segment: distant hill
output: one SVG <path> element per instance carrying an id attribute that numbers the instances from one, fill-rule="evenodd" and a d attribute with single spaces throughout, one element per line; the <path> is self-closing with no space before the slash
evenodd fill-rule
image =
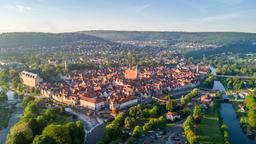
<path id="1" fill-rule="evenodd" d="M 78 54 L 85 54 L 89 55 L 100 54 L 107 54 L 132 51 L 139 54 L 157 54 L 164 50 L 169 50 L 178 49 L 181 51 L 191 52 L 196 55 L 207 54 L 212 54 L 226 52 L 246 53 L 251 52 L 256 52 L 256 34 L 252 33 L 224 32 L 149 32 L 127 31 L 80 31 L 82 32 L 64 33 L 38 33 L 32 32 L 28 33 L 24 32 L 14 33 L 6 33 L 0 34 L 0 54 L 5 55 L 5 53 L 22 53 L 20 52 L 29 53 L 33 52 L 36 53 L 55 53 Z"/>
<path id="2" fill-rule="evenodd" d="M 19 33 L 6 33 L 0 34 L 0 48 L 11 48 L 24 47 L 28 48 L 35 47 L 52 47 L 57 46 L 57 47 L 62 45 L 71 44 L 75 42 L 87 41 L 91 41 L 106 42 L 106 40 L 104 40 L 101 38 L 80 33 L 60 33 L 56 34 L 50 33 L 31 33 L 33 32 L 27 33 L 21 32 Z"/>
<path id="3" fill-rule="evenodd" d="M 28 32 L 30 33 L 24 32 L 20 32 L 18 33 L 6 33 L 0 34 L 0 55 L 10 54 L 11 53 L 17 54 L 22 53 L 26 54 L 31 53 L 44 53 L 48 54 L 53 53 L 58 54 L 62 53 L 63 54 L 84 54 L 88 55 L 103 54 L 117 53 L 121 51 L 124 52 L 137 50 L 136 46 L 125 44 L 118 43 L 101 38 L 77 32 L 71 33 L 44 33 Z"/>
<path id="4" fill-rule="evenodd" d="M 138 47 L 143 46 L 146 48 L 150 48 L 150 46 L 157 48 L 177 49 L 186 54 L 199 57 L 205 55 L 213 55 L 217 54 L 230 52 L 237 53 L 256 53 L 256 33 L 229 32 L 150 32 L 144 31 L 146 32 L 134 31 L 83 31 L 84 34 L 90 35 L 117 42 L 133 44 Z"/>
<path id="5" fill-rule="evenodd" d="M 150 32 L 144 31 L 146 32 L 140 31 L 142 32 L 136 31 L 82 31 L 81 33 L 103 38 L 108 40 L 117 41 L 121 41 L 138 40 L 142 41 L 159 40 L 166 40 L 173 43 L 182 42 L 195 42 L 213 44 L 221 44 L 221 45 L 233 43 L 256 42 L 256 35 L 255 33 L 251 33 L 229 32 Z"/>

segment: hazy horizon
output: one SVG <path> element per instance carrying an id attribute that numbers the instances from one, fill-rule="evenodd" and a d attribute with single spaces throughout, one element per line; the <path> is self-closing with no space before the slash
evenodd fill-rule
<path id="1" fill-rule="evenodd" d="M 0 0 L 1 4 L 0 9 L 0 33 L 11 32 L 54 32 L 52 33 L 85 31 L 92 30 L 106 30 L 129 31 L 171 31 L 194 32 L 245 32 L 256 33 L 256 7 L 255 9 L 256 1 L 252 0 L 175 0 L 171 1 L 165 0 L 121 0 L 110 0 L 106 1 L 102 0 L 22 0 Z"/>
<path id="2" fill-rule="evenodd" d="M 0 34 L 9 33 L 51 33 L 55 34 L 62 33 L 75 33 L 87 31 L 86 32 L 92 31 L 104 31 L 109 32 L 107 31 L 118 32 L 172 32 L 189 33 L 247 33 L 256 34 L 256 32 L 252 32 L 238 31 L 171 31 L 165 30 L 167 31 L 161 30 L 106 30 L 102 29 L 102 30 L 101 29 L 97 30 L 91 29 L 93 30 L 86 30 L 70 31 L 54 32 L 52 32 L 48 31 L 50 32 L 38 31 L 14 31 L 4 32 L 0 32 Z"/>

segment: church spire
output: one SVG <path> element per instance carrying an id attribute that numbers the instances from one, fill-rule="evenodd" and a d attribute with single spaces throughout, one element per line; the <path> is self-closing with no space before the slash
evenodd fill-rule
<path id="1" fill-rule="evenodd" d="M 66 60 L 65 63 L 65 73 L 68 73 L 68 65 Z"/>

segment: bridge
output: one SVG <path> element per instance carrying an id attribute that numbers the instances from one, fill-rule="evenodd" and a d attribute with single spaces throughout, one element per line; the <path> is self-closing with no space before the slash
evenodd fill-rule
<path id="1" fill-rule="evenodd" d="M 247 79 L 256 79 L 256 77 L 248 76 L 241 76 L 227 75 L 215 75 L 215 77 L 224 78 L 234 78 Z"/>

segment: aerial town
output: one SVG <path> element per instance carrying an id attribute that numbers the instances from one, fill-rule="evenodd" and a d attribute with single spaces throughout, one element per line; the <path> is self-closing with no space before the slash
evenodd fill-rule
<path id="1" fill-rule="evenodd" d="M 256 17 L 255 12 L 256 0 L 126 0 L 0 0 L 0 144 L 256 144 Z"/>
<path id="2" fill-rule="evenodd" d="M 107 107 L 111 110 L 115 109 L 120 110 L 137 104 L 138 102 L 143 103 L 150 102 L 152 98 L 161 96 L 166 91 L 171 92 L 194 88 L 199 85 L 199 79 L 208 72 L 207 66 L 202 66 L 190 65 L 186 68 L 170 68 L 162 66 L 154 68 L 139 68 L 136 66 L 132 67 L 114 68 L 106 68 L 99 70 L 92 70 L 81 72 L 78 71 L 70 73 L 63 77 L 63 81 L 58 84 L 44 83 L 38 75 L 23 71 L 21 75 L 22 82 L 26 85 L 32 87 L 39 87 L 41 95 L 69 105 L 78 105 L 93 110 L 100 110 Z"/>

